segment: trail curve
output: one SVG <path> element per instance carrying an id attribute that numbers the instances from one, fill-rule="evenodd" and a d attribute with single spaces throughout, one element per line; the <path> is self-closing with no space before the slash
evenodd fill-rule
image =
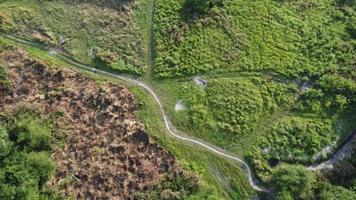
<path id="1" fill-rule="evenodd" d="M 154 91 L 148 84 L 144 82 L 131 77 L 110 72 L 98 69 L 87 65 L 71 57 L 63 52 L 32 41 L 20 38 L 1 32 L 0 31 L 0 35 L 13 41 L 29 46 L 39 48 L 43 50 L 49 51 L 53 52 L 50 55 L 58 58 L 74 67 L 101 75 L 111 77 L 125 81 L 132 84 L 140 87 L 147 91 L 155 100 L 159 107 L 162 116 L 164 121 L 165 127 L 169 134 L 180 140 L 198 145 L 204 148 L 209 151 L 226 158 L 237 162 L 241 164 L 246 171 L 248 180 L 251 187 L 255 190 L 259 192 L 264 192 L 269 193 L 270 191 L 264 188 L 257 185 L 253 178 L 252 171 L 250 167 L 244 160 L 225 151 L 219 149 L 210 144 L 205 142 L 199 141 L 195 139 L 180 135 L 176 132 L 174 127 L 172 126 L 168 117 L 158 96 Z"/>

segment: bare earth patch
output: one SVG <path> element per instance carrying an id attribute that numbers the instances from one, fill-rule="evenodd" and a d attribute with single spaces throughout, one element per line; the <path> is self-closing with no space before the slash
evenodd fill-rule
<path id="1" fill-rule="evenodd" d="M 136 104 L 133 96 L 126 88 L 108 83 L 100 87 L 94 80 L 82 76 L 78 73 L 65 69 L 48 68 L 43 62 L 33 59 L 24 50 L 18 49 L 1 55 L 9 78 L 13 80 L 13 85 L 9 88 L 0 87 L 0 115 L 7 110 L 15 109 L 18 104 L 28 103 L 37 109 L 44 115 L 56 115 L 54 136 L 64 138 L 64 145 L 55 149 L 52 157 L 56 164 L 56 171 L 48 186 L 59 188 L 64 195 L 73 195 L 78 199 L 133 199 L 134 192 L 143 192 L 151 187 L 165 175 L 169 173 L 180 174 L 181 169 L 175 164 L 175 159 L 171 154 L 164 151 L 160 146 L 153 142 L 151 138 L 144 129 L 144 125 L 135 116 Z"/>

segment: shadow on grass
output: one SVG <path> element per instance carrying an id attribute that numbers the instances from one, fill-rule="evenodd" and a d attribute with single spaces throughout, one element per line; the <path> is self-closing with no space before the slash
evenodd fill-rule
<path id="1" fill-rule="evenodd" d="M 67 0 L 68 3 L 75 4 L 92 4 L 103 8 L 114 9 L 122 9 L 123 7 L 124 6 L 134 2 L 134 0 L 99 0 L 101 1 L 95 0 Z"/>

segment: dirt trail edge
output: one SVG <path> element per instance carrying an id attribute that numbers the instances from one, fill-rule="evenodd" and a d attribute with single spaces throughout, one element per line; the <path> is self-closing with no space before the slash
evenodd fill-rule
<path id="1" fill-rule="evenodd" d="M 270 190 L 258 186 L 253 178 L 250 166 L 244 161 L 240 158 L 232 155 L 232 153 L 220 149 L 211 144 L 184 136 L 177 134 L 176 130 L 171 124 L 164 110 L 161 102 L 158 96 L 150 86 L 144 82 L 128 76 L 124 75 L 120 75 L 110 72 L 94 68 L 83 63 L 73 58 L 59 50 L 54 49 L 38 43 L 23 39 L 1 32 L 0 31 L 0 35 L 15 42 L 25 45 L 42 49 L 43 50 L 50 51 L 56 53 L 51 53 L 51 56 L 56 57 L 62 60 L 67 63 L 72 65 L 77 68 L 88 71 L 93 72 L 100 75 L 107 76 L 119 79 L 138 86 L 144 89 L 154 98 L 158 105 L 164 121 L 165 127 L 170 134 L 176 138 L 186 142 L 188 142 L 199 145 L 209 151 L 226 158 L 231 160 L 236 161 L 242 165 L 246 172 L 249 183 L 253 189 L 259 192 L 263 192 L 270 193 Z"/>

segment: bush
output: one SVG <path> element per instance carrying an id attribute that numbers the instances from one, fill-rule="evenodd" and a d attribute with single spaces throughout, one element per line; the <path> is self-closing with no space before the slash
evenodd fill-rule
<path id="1" fill-rule="evenodd" d="M 230 142 L 235 142 L 237 138 L 247 135 L 257 128 L 259 122 L 271 113 L 280 107 L 288 105 L 293 97 L 289 85 L 284 85 L 269 81 L 255 77 L 241 77 L 237 78 L 220 78 L 209 80 L 207 85 L 204 89 L 194 84 L 185 84 L 176 89 L 178 92 L 177 97 L 185 103 L 188 109 L 183 112 L 187 113 L 186 117 L 179 117 L 178 122 L 190 131 L 194 131 L 199 137 L 209 137 L 217 142 L 223 141 L 228 137 Z M 225 145 L 223 144 L 216 143 L 220 145 Z"/>
<path id="2" fill-rule="evenodd" d="M 28 166 L 28 161 L 26 160 L 27 154 L 22 152 L 15 152 L 5 160 L 2 168 L 0 168 L 0 185 L 1 183 L 0 189 L 1 189 L 0 193 L 6 194 L 6 199 L 22 199 L 26 200 L 39 199 L 40 194 L 40 190 L 43 185 L 40 181 L 40 177 L 36 175 L 41 173 L 41 170 L 47 170 L 40 168 L 34 169 Z"/>
<path id="3" fill-rule="evenodd" d="M 322 121 L 315 119 L 300 118 L 294 117 L 286 118 L 279 121 L 275 124 L 271 128 L 267 135 L 267 141 L 261 146 L 265 146 L 262 148 L 269 148 L 270 150 L 265 156 L 268 160 L 271 159 L 276 160 L 279 162 L 288 162 L 309 164 L 315 160 L 315 156 L 322 148 L 327 146 L 333 140 L 331 133 L 332 128 L 330 123 L 326 120 Z"/>
<path id="4" fill-rule="evenodd" d="M 50 158 L 51 142 L 51 125 L 47 122 L 34 115 L 24 112 L 19 115 L 17 119 L 11 120 L 12 117 L 3 121 L 8 121 L 5 126 L 11 128 L 11 133 L 10 138 L 7 134 L 7 131 L 4 126 L 0 125 L 0 199 L 9 200 L 19 200 L 49 199 L 53 195 L 42 192 L 42 190 L 44 185 L 50 177 L 54 170 L 54 164 Z"/>
<path id="5" fill-rule="evenodd" d="M 9 139 L 7 131 L 4 126 L 0 124 L 0 161 L 7 156 L 10 152 L 12 147 L 12 143 Z"/>
<path id="6" fill-rule="evenodd" d="M 33 152 L 26 154 L 26 164 L 29 169 L 33 174 L 35 176 L 39 178 L 40 180 L 40 184 L 43 185 L 49 178 L 54 170 L 54 165 L 50 158 L 49 154 L 45 152 Z"/>
<path id="7" fill-rule="evenodd" d="M 3 82 L 6 78 L 6 74 L 5 71 L 1 65 L 1 62 L 0 65 L 0 84 L 2 80 Z"/>
<path id="8" fill-rule="evenodd" d="M 284 164 L 277 167 L 273 173 L 272 178 L 272 182 L 277 192 L 277 199 L 311 199 L 310 197 L 314 195 L 314 191 L 313 190 L 316 184 L 316 179 L 313 173 L 304 167 L 297 165 L 288 165 Z"/>
<path id="9" fill-rule="evenodd" d="M 184 10 L 187 11 L 191 12 L 187 14 L 205 14 L 209 12 L 215 7 L 221 7 L 225 4 L 223 3 L 227 0 L 185 0 L 183 7 Z"/>
<path id="10" fill-rule="evenodd" d="M 337 0 L 338 4 L 341 6 L 348 6 L 356 8 L 356 1 L 352 0 Z"/>
<path id="11" fill-rule="evenodd" d="M 31 114 L 23 114 L 18 117 L 15 129 L 11 131 L 12 136 L 16 138 L 16 142 L 20 147 L 35 151 L 45 151 L 50 149 L 52 138 L 52 127 L 47 121 L 40 119 L 36 117 Z"/>
<path id="12" fill-rule="evenodd" d="M 339 137 L 335 133 L 330 119 L 309 118 L 303 117 L 294 117 L 288 116 L 271 123 L 263 136 L 259 138 L 259 142 L 256 145 L 247 155 L 259 178 L 265 181 L 270 181 L 272 169 L 280 163 L 301 164 L 310 165 L 315 162 L 326 158 L 327 154 L 321 154 L 322 149 L 328 146 L 332 147 L 335 145 L 331 142 L 334 141 Z"/>
<path id="13" fill-rule="evenodd" d="M 339 186 L 334 186 L 329 183 L 325 182 L 321 182 L 319 185 L 318 190 L 320 191 L 317 197 L 321 200 L 352 200 L 356 199 L 356 193 Z"/>

